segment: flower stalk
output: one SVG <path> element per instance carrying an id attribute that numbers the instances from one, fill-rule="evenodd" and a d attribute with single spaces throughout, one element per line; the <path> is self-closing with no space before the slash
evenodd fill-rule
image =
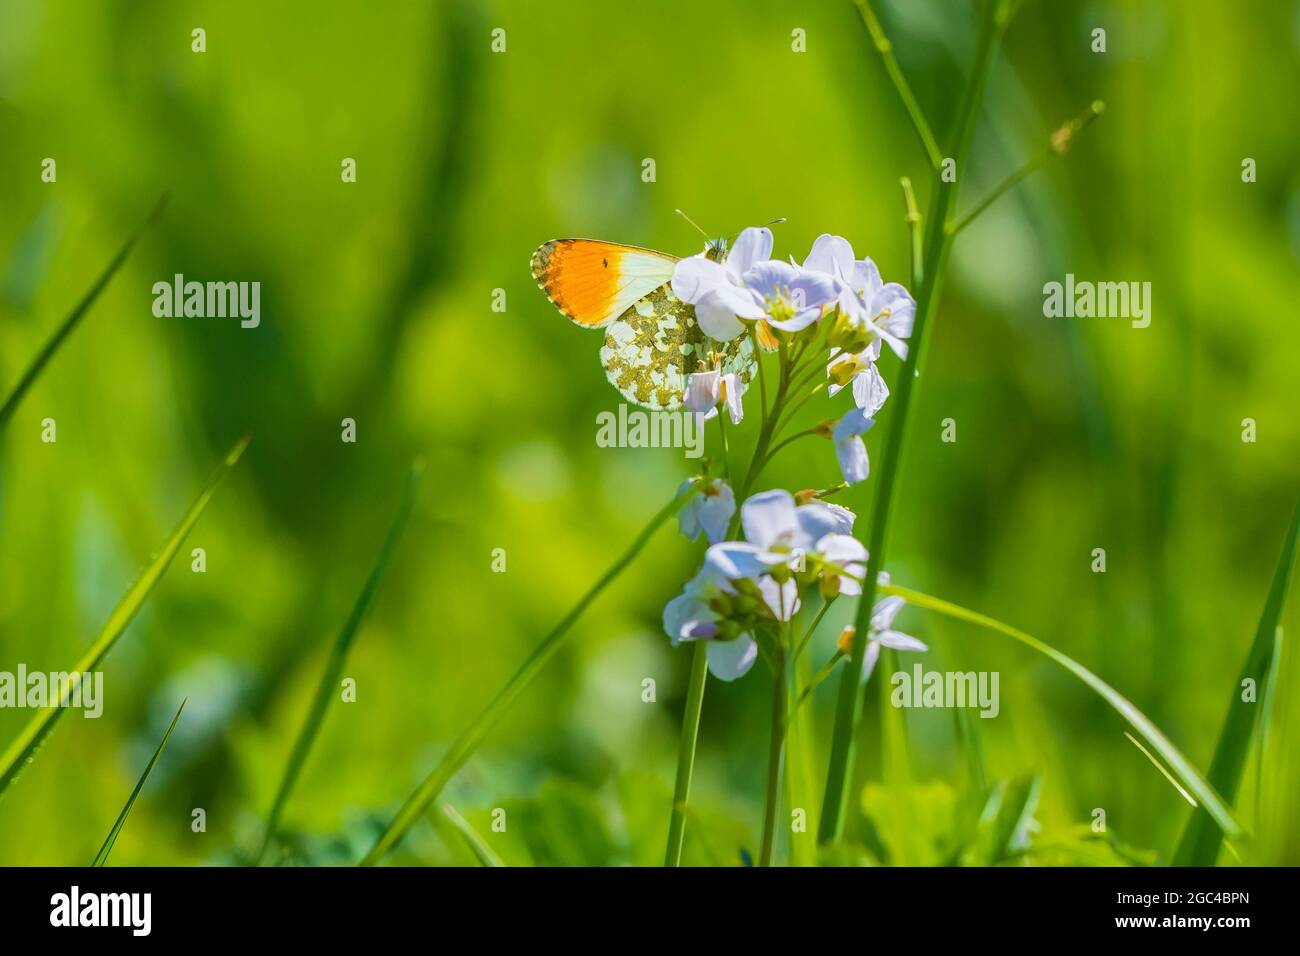
<path id="1" fill-rule="evenodd" d="M 868 569 L 855 617 L 855 630 L 849 664 L 841 678 L 818 836 L 822 845 L 836 841 L 842 831 L 853 762 L 853 743 L 862 703 L 859 680 L 866 652 L 870 618 L 875 599 L 878 576 L 885 564 L 889 524 L 896 485 L 901 466 L 910 413 L 928 341 L 928 334 L 937 306 L 945 267 L 955 233 L 947 227 L 956 205 L 958 181 L 946 182 L 936 169 L 930 209 L 925 225 L 923 284 L 918 289 L 916 318 L 910 348 L 899 376 L 884 452 L 886 461 L 873 505 Z M 960 176 L 969 153 L 974 125 L 996 42 L 1007 21 L 991 1 L 984 5 L 974 65 L 959 112 L 953 157 Z M 864 1 L 859 8 L 869 13 L 870 5 Z M 871 17 L 867 27 L 880 25 Z"/>

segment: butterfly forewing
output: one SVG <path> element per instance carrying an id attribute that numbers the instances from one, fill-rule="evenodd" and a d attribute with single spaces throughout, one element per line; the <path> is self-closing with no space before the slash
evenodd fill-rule
<path id="1" fill-rule="evenodd" d="M 672 410 L 680 407 L 688 373 L 721 366 L 723 373 L 735 373 L 747 384 L 756 366 L 752 343 L 747 335 L 728 343 L 718 343 L 705 336 L 696 322 L 695 309 L 672 294 L 670 282 L 677 257 L 635 246 L 585 239 L 561 239 L 544 243 L 532 256 L 532 273 L 540 288 L 562 313 L 583 327 L 607 329 L 600 355 L 609 380 L 628 401 L 652 410 Z"/>
<path id="2" fill-rule="evenodd" d="M 583 239 L 563 239 L 548 242 L 539 247 L 532 257 L 532 273 L 544 293 L 561 312 L 578 324 L 587 327 L 604 327 L 621 315 L 635 303 L 670 280 L 677 257 L 630 245 Z"/>

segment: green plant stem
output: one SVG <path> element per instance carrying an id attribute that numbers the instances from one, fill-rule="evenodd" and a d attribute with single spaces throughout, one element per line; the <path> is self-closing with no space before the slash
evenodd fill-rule
<path id="1" fill-rule="evenodd" d="M 856 614 L 850 662 L 841 678 L 818 837 L 821 844 L 833 842 L 841 834 L 853 763 L 853 746 L 862 700 L 858 678 L 861 673 L 879 572 L 884 566 L 894 492 L 901 467 L 908 422 L 933 317 L 937 310 L 943 273 L 953 238 L 946 225 L 955 207 L 958 184 L 936 175 L 926 229 L 924 281 L 919 293 L 917 313 L 909 354 L 901 369 L 884 453 L 885 461 L 873 506 L 868 568 Z M 992 3 L 986 3 L 982 17 L 973 70 L 959 110 L 954 155 L 960 180 L 968 156 L 976 116 L 1001 25 Z"/>
<path id="2" fill-rule="evenodd" d="M 361 862 L 364 867 L 377 864 L 397 845 L 415 822 L 421 818 L 448 782 L 481 744 L 484 738 L 515 700 L 563 645 L 572 627 L 591 604 L 639 554 L 659 527 L 675 515 L 699 489 L 698 482 L 675 498 L 656 514 L 625 551 L 583 596 L 571 610 L 534 650 L 501 690 L 453 744 L 439 763 L 408 798 Z"/>
<path id="3" fill-rule="evenodd" d="M 1045 145 L 1021 167 L 1009 175 L 1000 183 L 968 213 L 948 228 L 952 235 L 956 235 L 972 222 L 1006 192 L 1013 188 L 1053 157 L 1067 151 L 1073 136 L 1089 125 L 1104 112 L 1104 103 L 1095 100 L 1079 117 L 1064 124 L 1054 132 Z"/>
<path id="4" fill-rule="evenodd" d="M 893 83 L 906 110 L 931 166 L 937 170 L 942 162 L 942 154 L 925 117 L 893 54 L 892 45 L 886 36 L 868 0 L 858 0 L 857 5 L 875 46 L 879 53 L 887 73 Z"/>
<path id="5" fill-rule="evenodd" d="M 680 865 L 687 812 L 705 689 L 708 676 L 707 641 L 696 641 L 694 647 L 686 707 L 683 717 L 676 778 L 665 860 L 665 867 L 676 867 Z"/>
<path id="6" fill-rule="evenodd" d="M 725 410 L 719 409 L 717 417 L 718 422 L 723 454 L 724 475 L 729 484 L 732 480 L 731 467 L 731 458 L 728 437 L 724 419 L 727 416 Z"/>
<path id="7" fill-rule="evenodd" d="M 704 691 L 707 680 L 707 641 L 698 641 L 694 649 L 688 696 L 679 746 L 676 780 L 664 866 L 679 866 L 681 854 L 703 702 Z M 768 451 L 789 383 L 789 366 L 787 353 L 783 349 L 779 352 L 781 364 L 780 380 L 770 414 L 765 407 L 760 432 L 744 482 L 735 492 L 738 507 L 728 528 L 727 539 L 734 539 L 739 531 L 741 514 L 739 504 L 743 502 L 763 466 L 770 457 Z M 757 352 L 760 383 L 763 379 L 761 352 Z"/>
<path id="8" fill-rule="evenodd" d="M 786 679 L 786 651 L 784 642 L 778 641 L 774 657 L 773 691 L 770 740 L 765 797 L 765 805 L 759 867 L 771 867 L 775 838 L 775 828 L 780 806 L 781 780 L 785 733 L 787 720 L 788 690 Z"/>
<path id="9" fill-rule="evenodd" d="M 923 218 L 917 205 L 910 177 L 903 176 L 899 181 L 903 192 L 906 212 L 905 217 L 909 230 L 910 241 L 911 273 L 912 287 L 918 289 L 923 285 L 924 269 L 923 249 L 924 235 L 922 226 Z"/>

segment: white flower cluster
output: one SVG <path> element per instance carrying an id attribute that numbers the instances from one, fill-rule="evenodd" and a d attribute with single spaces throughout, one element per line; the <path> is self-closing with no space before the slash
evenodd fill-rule
<path id="1" fill-rule="evenodd" d="M 832 395 L 849 385 L 856 405 L 839 419 L 832 432 L 842 472 L 850 484 L 866 479 L 869 465 L 862 437 L 890 393 L 876 365 L 883 342 L 904 359 L 915 316 L 915 300 L 900 283 L 885 283 L 871 258 L 857 259 L 848 240 L 825 233 L 816 240 L 802 265 L 772 259 L 773 236 L 767 227 L 745 229 L 722 261 L 713 261 L 706 252 L 677 262 L 671 284 L 676 297 L 694 306 L 699 327 L 713 339 L 724 343 L 752 331 L 760 344 L 772 349 L 781 345 L 826 347 L 827 394 Z M 720 367 L 689 374 L 683 400 L 690 410 L 712 417 L 723 407 L 735 423 L 742 421 L 744 385 L 736 374 L 722 374 Z"/>

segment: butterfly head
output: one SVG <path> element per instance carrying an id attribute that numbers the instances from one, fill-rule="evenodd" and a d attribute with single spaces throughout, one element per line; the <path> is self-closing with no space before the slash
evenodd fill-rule
<path id="1" fill-rule="evenodd" d="M 726 257 L 729 245 L 726 238 L 718 238 L 706 240 L 705 251 L 706 257 L 712 261 L 721 263 Z"/>

